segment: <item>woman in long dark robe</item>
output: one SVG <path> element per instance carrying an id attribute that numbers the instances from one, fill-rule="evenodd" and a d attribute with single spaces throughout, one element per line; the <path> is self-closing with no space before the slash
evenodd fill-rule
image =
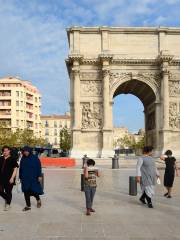
<path id="1" fill-rule="evenodd" d="M 43 194 L 43 191 L 41 183 L 42 179 L 42 170 L 40 161 L 37 156 L 33 155 L 32 153 L 32 149 L 29 147 L 24 147 L 22 152 L 23 154 L 20 164 L 20 167 L 19 176 L 22 186 L 22 190 L 24 193 L 25 200 L 26 202 L 26 207 L 22 210 L 25 211 L 31 210 L 31 204 L 30 197 L 33 196 L 36 198 L 37 202 L 37 207 L 40 208 L 41 206 L 41 200 L 39 195 Z"/>
<path id="2" fill-rule="evenodd" d="M 161 160 L 163 160 L 164 161 L 166 166 L 165 170 L 164 179 L 164 186 L 167 190 L 167 192 L 163 195 L 168 198 L 172 198 L 172 194 L 171 196 L 174 181 L 175 175 L 175 169 L 176 171 L 176 176 L 178 176 L 178 168 L 176 162 L 176 158 L 172 156 L 172 152 L 171 150 L 167 150 L 164 155 L 161 156 Z"/>

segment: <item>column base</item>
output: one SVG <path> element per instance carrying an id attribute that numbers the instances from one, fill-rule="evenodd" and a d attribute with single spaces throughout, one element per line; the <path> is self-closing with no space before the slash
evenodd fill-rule
<path id="1" fill-rule="evenodd" d="M 73 158 L 77 158 L 75 159 L 79 158 L 77 159 L 84 157 L 82 156 L 87 155 L 87 157 L 92 158 L 100 158 L 101 156 L 101 150 L 81 150 L 73 148 L 70 152 L 70 156 Z"/>

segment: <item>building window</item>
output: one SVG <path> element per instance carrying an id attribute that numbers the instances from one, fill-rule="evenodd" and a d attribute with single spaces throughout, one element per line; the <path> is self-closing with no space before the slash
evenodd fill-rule
<path id="1" fill-rule="evenodd" d="M 45 126 L 45 127 L 49 127 L 48 121 L 46 119 Z"/>
<path id="2" fill-rule="evenodd" d="M 57 123 L 58 122 L 54 121 L 54 127 L 57 127 Z"/>
<path id="3" fill-rule="evenodd" d="M 47 129 L 46 128 L 45 133 L 46 136 L 49 135 L 49 130 Z"/>
<path id="4" fill-rule="evenodd" d="M 54 135 L 57 136 L 57 129 L 54 129 Z"/>
<path id="5" fill-rule="evenodd" d="M 16 91 L 16 96 L 19 97 L 19 91 Z"/>
<path id="6" fill-rule="evenodd" d="M 16 101 L 16 106 L 19 106 L 19 101 Z"/>
<path id="7" fill-rule="evenodd" d="M 57 145 L 57 138 L 55 138 L 54 145 Z"/>

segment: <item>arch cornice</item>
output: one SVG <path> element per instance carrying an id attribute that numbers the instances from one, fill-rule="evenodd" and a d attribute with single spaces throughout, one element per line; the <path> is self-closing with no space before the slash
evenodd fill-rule
<path id="1" fill-rule="evenodd" d="M 130 72 L 110 72 L 110 100 L 112 100 L 115 92 L 119 86 L 126 82 L 133 80 L 137 80 L 146 84 L 152 89 L 156 97 L 156 101 L 159 101 L 160 99 L 160 93 L 161 77 L 161 73 L 148 73 Z"/>

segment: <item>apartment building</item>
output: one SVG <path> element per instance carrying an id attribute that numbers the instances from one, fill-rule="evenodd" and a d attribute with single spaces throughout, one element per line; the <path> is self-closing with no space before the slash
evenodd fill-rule
<path id="1" fill-rule="evenodd" d="M 70 120 L 71 122 L 70 113 L 68 112 L 63 115 L 41 115 L 42 127 L 42 137 L 45 138 L 48 143 L 54 148 L 59 148 L 60 140 L 60 132 L 62 128 L 67 127 L 70 131 Z"/>
<path id="2" fill-rule="evenodd" d="M 6 77 L 0 79 L 0 122 L 2 123 L 4 122 L 9 129 L 10 127 L 12 131 L 16 131 L 16 129 L 28 129 L 32 130 L 37 137 L 41 136 L 41 122 L 40 117 L 41 99 L 41 95 L 36 87 L 32 85 L 30 81 L 22 80 L 17 77 Z"/>

